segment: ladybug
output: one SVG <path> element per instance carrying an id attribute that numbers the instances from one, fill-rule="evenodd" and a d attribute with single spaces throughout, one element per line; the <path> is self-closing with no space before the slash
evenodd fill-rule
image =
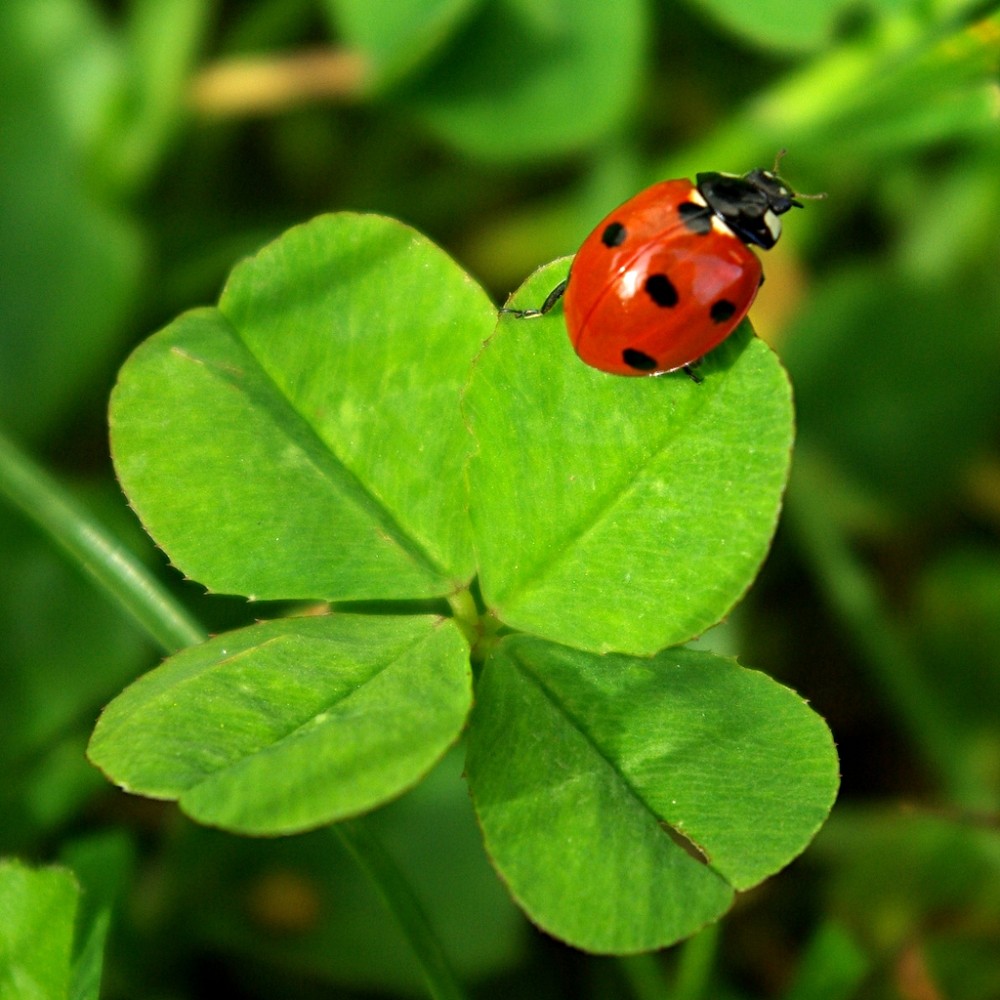
<path id="1" fill-rule="evenodd" d="M 639 193 L 609 214 L 584 241 L 571 265 L 568 278 L 551 292 L 539 309 L 501 310 L 525 319 L 544 315 L 563 297 L 568 335 L 577 354 L 588 365 L 609 373 L 630 376 L 658 375 L 680 369 L 699 382 L 691 367 L 727 337 L 745 317 L 764 279 L 761 263 L 749 247 L 772 248 L 781 234 L 781 215 L 802 204 L 797 198 L 824 197 L 820 195 L 798 195 L 776 174 L 783 150 L 771 170 L 756 169 L 742 175 L 714 172 L 698 173 L 694 183 L 686 179 L 664 180 Z"/>

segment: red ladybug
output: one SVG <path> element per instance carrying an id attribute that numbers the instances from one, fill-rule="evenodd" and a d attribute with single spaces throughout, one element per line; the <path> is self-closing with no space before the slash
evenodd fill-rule
<path id="1" fill-rule="evenodd" d="M 521 317 L 537 317 L 549 311 L 564 294 L 566 326 L 575 351 L 585 363 L 608 373 L 633 376 L 656 375 L 683 368 L 696 381 L 690 367 L 725 339 L 745 317 L 764 279 L 761 264 L 750 245 L 771 249 L 781 234 L 780 216 L 801 203 L 788 185 L 776 174 L 780 153 L 772 170 L 756 169 L 741 176 L 716 172 L 698 173 L 695 184 L 686 179 L 668 180 L 646 189 L 609 214 L 585 240 L 573 261 L 568 278 L 551 292 L 539 310 L 505 310 Z"/>

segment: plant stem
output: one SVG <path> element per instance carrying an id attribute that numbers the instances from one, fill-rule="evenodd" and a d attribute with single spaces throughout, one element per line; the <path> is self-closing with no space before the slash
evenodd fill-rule
<path id="1" fill-rule="evenodd" d="M 0 432 L 0 493 L 29 518 L 151 636 L 161 649 L 170 652 L 204 641 L 205 635 L 200 626 L 137 558 L 116 540 L 94 516 L 52 477 L 35 463 L 5 435 Z"/>
<path id="2" fill-rule="evenodd" d="M 473 597 L 468 589 L 464 589 L 448 596 L 447 600 L 455 620 L 472 646 L 477 639 L 479 632 L 479 614 Z"/>
<path id="3" fill-rule="evenodd" d="M 442 946 L 410 884 L 364 820 L 355 819 L 341 822 L 331 828 L 360 866 L 366 871 L 401 928 L 412 948 L 424 974 L 425 981 L 434 1000 L 465 1000 L 465 996 L 451 968 Z"/>
<path id="4" fill-rule="evenodd" d="M 638 1000 L 666 1000 L 670 997 L 663 969 L 656 954 L 638 954 L 618 957 L 616 962 L 621 975 L 627 982 L 631 995 Z"/>
<path id="5" fill-rule="evenodd" d="M 719 944 L 719 925 L 715 923 L 707 926 L 696 935 L 679 945 L 679 961 L 674 989 L 671 994 L 671 1000 L 706 1000 L 711 994 L 709 992 Z"/>
<path id="6" fill-rule="evenodd" d="M 639 1000 L 705 1000 L 710 996 L 709 992 L 718 945 L 719 933 L 718 924 L 710 924 L 694 936 L 679 944 L 676 953 L 678 961 L 673 984 L 668 986 L 667 975 L 656 954 L 643 954 L 624 956 L 617 959 L 619 969 L 628 982 L 632 995 Z"/>

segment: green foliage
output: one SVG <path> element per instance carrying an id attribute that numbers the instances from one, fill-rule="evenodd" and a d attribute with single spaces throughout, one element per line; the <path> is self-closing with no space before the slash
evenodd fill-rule
<path id="1" fill-rule="evenodd" d="M 828 42 L 838 19 L 850 11 L 852 5 L 848 3 L 830 3 L 823 0 L 807 0 L 794 4 L 787 4 L 780 0 L 697 0 L 696 4 L 708 15 L 715 18 L 734 35 L 764 48 L 817 49 Z"/>
<path id="2" fill-rule="evenodd" d="M 748 889 L 799 852 L 825 818 L 838 786 L 836 759 L 824 723 L 791 692 L 761 675 L 710 653 L 671 649 L 650 660 L 581 653 L 525 636 L 505 639 L 491 655 L 477 688 L 477 702 L 470 729 L 468 765 L 470 787 L 488 849 L 507 885 L 535 922 L 550 933 L 597 952 L 649 951 L 689 935 L 729 907 L 734 889 Z"/>
<path id="3" fill-rule="evenodd" d="M 870 964 L 863 950 L 850 933 L 838 923 L 831 920 L 819 929 L 806 951 L 794 982 L 785 996 L 785 1000 L 846 1000 L 856 994 L 870 968 Z"/>
<path id="4" fill-rule="evenodd" d="M 73 981 L 70 993 L 71 1000 L 96 1000 L 101 994 L 104 952 L 107 938 L 115 913 L 119 911 L 127 885 L 135 876 L 133 850 L 130 840 L 121 832 L 106 832 L 71 841 L 64 846 L 61 859 L 79 880 L 80 890 L 75 926 L 73 972 Z"/>
<path id="5" fill-rule="evenodd" d="M 335 615 L 279 620 L 228 633 L 180 653 L 128 689 L 105 711 L 91 741 L 90 757 L 126 787 L 159 797 L 177 798 L 187 813 L 201 822 L 245 833 L 291 833 L 371 809 L 416 783 L 457 738 L 471 703 L 467 648 L 455 625 L 426 617 L 374 619 L 364 616 Z"/>
<path id="6" fill-rule="evenodd" d="M 457 399 L 473 356 L 492 325 L 493 310 L 486 298 L 453 263 L 400 224 L 360 216 L 320 219 L 303 226 L 236 268 L 217 309 L 188 313 L 141 347 L 122 374 L 111 405 L 112 445 L 121 479 L 151 533 L 184 572 L 215 590 L 262 598 L 352 599 L 415 598 L 446 595 L 470 580 L 474 566 L 460 473 L 471 445 L 458 409 Z"/>
<path id="7" fill-rule="evenodd" d="M 62 868 L 32 870 L 16 861 L 0 861 L 0 996 L 28 1000 L 51 1000 L 69 995 L 74 921 L 78 898 L 79 888 L 71 872 Z"/>
<path id="8" fill-rule="evenodd" d="M 245 998 L 369 992 L 461 998 L 464 983 L 483 995 L 895 999 L 901 988 L 963 1000 L 1000 994 L 995 942 L 998 900 L 1000 528 L 998 64 L 1000 23 L 995 2 L 875 0 L 860 4 L 628 0 L 253 0 L 8 0 L 0 5 L 0 530 L 0 851 L 30 860 L 0 862 L 0 995 L 193 997 L 220 987 Z M 587 369 L 572 355 L 558 310 L 542 321 L 497 320 L 494 301 L 541 302 L 596 219 L 654 179 L 768 165 L 783 146 L 788 180 L 829 198 L 791 216 L 750 319 L 773 351 L 745 326 L 703 364 L 705 378 L 615 379 Z M 111 415 L 115 471 L 131 505 L 172 565 L 142 537 L 110 471 L 103 406 L 119 368 Z M 581 948 L 621 955 L 691 937 L 669 953 L 605 961 L 556 947 L 528 923 Z M 840 802 L 810 851 L 779 875 L 823 823 L 837 785 L 837 761 L 823 716 L 834 733 L 844 773 Z M 84 755 L 89 751 L 115 782 L 174 805 L 119 795 Z"/>
<path id="9" fill-rule="evenodd" d="M 909 274 L 902 269 L 887 269 L 880 284 L 872 284 L 867 268 L 846 269 L 816 294 L 817 310 L 794 325 L 785 357 L 797 389 L 803 433 L 871 489 L 886 491 L 917 509 L 949 489 L 959 471 L 990 442 L 997 397 L 993 387 L 1000 382 L 1000 340 L 993 329 L 1000 299 L 985 262 L 969 260 L 963 272 L 954 276 Z M 927 334 L 917 340 L 912 332 L 926 324 Z M 955 322 L 955 301 L 961 301 L 961 322 Z M 923 402 L 917 410 L 909 404 L 915 393 Z M 954 436 L 955 427 L 967 428 L 959 439 Z M 837 385 L 837 393 L 827 391 L 830 383 Z"/>
<path id="10" fill-rule="evenodd" d="M 166 865 L 180 877 L 172 888 L 168 921 L 171 935 L 183 939 L 187 948 L 204 941 L 243 966 L 262 962 L 268 988 L 279 994 L 297 970 L 308 968 L 317 976 L 352 989 L 422 995 L 421 969 L 410 941 L 396 922 L 384 919 L 384 905 L 373 882 L 355 860 L 355 853 L 338 833 L 349 828 L 357 835 L 358 825 L 351 821 L 298 836 L 260 839 L 238 837 L 183 823 L 167 848 Z M 459 975 L 470 981 L 503 972 L 519 960 L 526 935 L 524 921 L 488 863 L 467 790 L 462 780 L 464 751 L 453 750 L 418 786 L 364 819 L 364 828 L 397 863 L 401 876 L 411 884 Z"/>
<path id="11" fill-rule="evenodd" d="M 430 59 L 462 22 L 477 6 L 476 0 L 379 0 L 324 0 L 329 16 L 344 40 L 367 57 L 370 64 L 367 68 L 369 86 L 377 90 L 385 87 L 398 77 L 404 76 Z"/>
<path id="12" fill-rule="evenodd" d="M 788 382 L 774 355 L 745 328 L 705 362 L 703 385 L 679 376 L 657 379 L 613 379 L 574 361 L 560 312 L 529 323 L 505 318 L 477 362 L 464 402 L 477 448 L 468 472 L 483 599 L 504 623 L 585 649 L 648 654 L 698 635 L 720 619 L 746 589 L 760 565 L 774 527 L 790 459 L 792 416 Z M 541 270 L 514 298 L 520 306 L 537 301 L 566 274 L 563 264 Z"/>
<path id="13" fill-rule="evenodd" d="M 0 414 L 5 425 L 24 435 L 40 436 L 58 425 L 106 359 L 120 351 L 123 323 L 137 290 L 142 253 L 142 239 L 124 215 L 87 177 L 87 168 L 113 88 L 107 38 L 92 10 L 71 0 L 12 0 L 0 9 L 0 34 L 6 51 L 0 63 L 0 127 L 6 146 L 18 154 L 0 158 L 0 216 L 4 221 L 0 244 L 0 299 L 4 304 L 4 336 L 0 343 Z"/>
<path id="14" fill-rule="evenodd" d="M 380 601 L 448 596 L 456 618 L 338 614 L 282 619 L 225 634 L 174 656 L 110 704 L 94 732 L 89 755 L 117 784 L 145 795 L 175 799 L 190 817 L 238 833 L 300 832 L 372 809 L 416 783 L 457 739 L 471 706 L 469 660 L 487 657 L 469 726 L 469 783 L 490 854 L 514 895 L 540 925 L 580 947 L 611 952 L 646 950 L 676 941 L 726 910 L 733 895 L 783 866 L 805 846 L 830 808 L 837 784 L 836 753 L 821 721 L 767 678 L 700 652 L 647 660 L 588 656 L 538 638 L 532 647 L 490 637 L 500 624 L 588 650 L 650 653 L 711 626 L 749 585 L 772 533 L 790 456 L 791 410 L 787 382 L 772 353 L 745 331 L 703 365 L 703 379 L 616 379 L 578 363 L 557 323 L 505 320 L 483 347 L 495 315 L 483 293 L 436 248 L 391 219 L 343 214 L 297 227 L 236 268 L 216 309 L 190 312 L 140 347 L 122 370 L 111 404 L 113 453 L 122 483 L 151 533 L 185 573 L 252 597 Z M 547 695 L 524 698 L 506 664 L 530 659 Z M 596 879 L 597 861 L 609 845 L 597 830 L 614 831 L 613 866 Z M 502 804 L 534 799 L 549 810 L 506 816 Z M 703 858 L 689 858 L 659 824 L 690 838 Z M 481 613 L 464 587 L 475 572 L 481 580 Z M 605 923 L 600 914 L 609 902 L 633 918 Z M 553 777 L 575 795 L 565 802 L 544 788 Z M 581 726 L 584 745 L 568 757 L 563 744 Z M 524 298 L 551 279 L 551 268 L 531 279 Z M 745 420 L 739 403 L 752 397 L 756 419 Z M 649 752 L 671 734 L 660 759 Z"/>
<path id="15" fill-rule="evenodd" d="M 436 61 L 411 78 L 400 92 L 400 103 L 445 140 L 471 156 L 501 160 L 532 160 L 541 152 L 556 155 L 575 150 L 609 132 L 628 111 L 638 87 L 647 23 L 645 5 L 638 0 L 619 0 L 614 5 L 598 0 L 490 0 L 468 19 Z M 586 81 L 586 100 L 580 100 L 582 81 Z M 507 80 L 517 81 L 516 86 L 503 86 Z"/>
<path id="16" fill-rule="evenodd" d="M 12 1000 L 99 1000 L 104 950 L 114 905 L 118 903 L 125 874 L 130 872 L 131 852 L 124 836 L 111 834 L 68 843 L 64 852 L 71 868 L 59 864 L 35 869 L 13 859 L 0 860 L 0 997 Z"/>

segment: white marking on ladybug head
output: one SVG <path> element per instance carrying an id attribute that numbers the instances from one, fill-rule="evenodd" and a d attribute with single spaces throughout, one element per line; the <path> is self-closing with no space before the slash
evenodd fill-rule
<path id="1" fill-rule="evenodd" d="M 735 234 L 732 229 L 725 220 L 718 215 L 713 213 L 711 220 L 712 229 L 719 235 L 724 235 L 736 238 Z"/>

